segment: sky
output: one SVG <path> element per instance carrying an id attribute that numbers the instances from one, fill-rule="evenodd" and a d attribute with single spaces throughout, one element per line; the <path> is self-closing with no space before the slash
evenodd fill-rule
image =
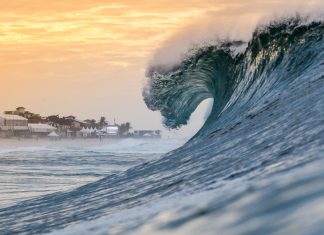
<path id="1" fill-rule="evenodd" d="M 160 113 L 148 110 L 142 98 L 142 89 L 145 82 L 145 70 L 150 63 L 174 61 L 196 41 L 208 40 L 218 37 L 248 37 L 263 17 L 281 11 L 304 8 L 306 2 L 308 8 L 324 7 L 320 0 L 301 1 L 297 0 L 286 1 L 272 0 L 267 1 L 251 0 L 188 0 L 184 1 L 164 0 L 116 0 L 112 1 L 94 0 L 12 0 L 0 2 L 0 111 L 11 110 L 18 106 L 24 106 L 30 111 L 45 115 L 57 114 L 64 115 L 75 115 L 81 119 L 92 118 L 97 119 L 101 116 L 105 116 L 111 121 L 123 122 L 130 121 L 135 128 L 162 129 Z M 208 109 L 208 104 L 198 112 Z"/>

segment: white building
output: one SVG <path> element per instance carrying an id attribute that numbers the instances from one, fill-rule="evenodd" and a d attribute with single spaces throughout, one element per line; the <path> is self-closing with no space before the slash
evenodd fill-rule
<path id="1" fill-rule="evenodd" d="M 57 130 L 58 129 L 54 127 L 47 124 L 28 124 L 28 126 L 30 133 L 34 136 L 46 136 L 50 133 Z"/>
<path id="2" fill-rule="evenodd" d="M 112 125 L 108 126 L 104 128 L 106 133 L 107 133 L 108 136 L 118 136 L 119 134 L 119 127 L 116 125 Z"/>
<path id="3" fill-rule="evenodd" d="M 159 130 L 135 130 L 133 133 L 134 138 L 135 137 L 142 138 L 161 138 L 161 131 Z"/>
<path id="4" fill-rule="evenodd" d="M 33 133 L 49 133 L 56 130 L 57 128 L 52 126 L 48 124 L 28 124 L 29 130 Z"/>
<path id="5" fill-rule="evenodd" d="M 0 135 L 3 136 L 12 136 L 16 135 L 19 136 L 27 134 L 29 130 L 28 127 L 28 120 L 25 118 L 17 115 L 13 115 L 5 114 L 4 115 L 0 115 Z"/>
<path id="6" fill-rule="evenodd" d="M 28 120 L 25 118 L 17 115 L 13 115 L 3 114 L 5 115 L 0 115 L 0 126 L 3 127 L 27 127 L 28 123 Z"/>

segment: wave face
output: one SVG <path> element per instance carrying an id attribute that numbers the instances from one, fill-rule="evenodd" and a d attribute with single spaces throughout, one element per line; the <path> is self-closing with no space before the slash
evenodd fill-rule
<path id="1" fill-rule="evenodd" d="M 278 22 L 256 30 L 244 53 L 234 54 L 234 48 L 243 42 L 226 43 L 201 48 L 178 65 L 171 68 L 158 66 L 148 69 L 149 82 L 143 93 L 145 101 L 150 109 L 161 111 L 166 126 L 176 128 L 186 124 L 190 115 L 201 101 L 210 97 L 214 98 L 213 110 L 200 132 L 186 144 L 158 159 L 132 168 L 123 173 L 110 175 L 100 180 L 71 191 L 57 193 L 25 201 L 7 208 L 0 209 L 0 234 L 36 234 L 48 232 L 76 224 L 85 224 L 87 220 L 94 220 L 107 215 L 99 226 L 96 222 L 90 230 L 82 229 L 80 234 L 95 234 L 103 228 L 106 234 L 127 234 L 142 225 L 148 223 L 150 217 L 169 209 L 180 210 L 176 213 L 171 213 L 167 220 L 163 219 L 148 229 L 144 227 L 138 234 L 174 234 L 198 234 L 199 230 L 211 235 L 216 231 L 225 234 L 314 234 L 323 232 L 323 210 L 316 206 L 324 203 L 324 193 L 323 188 L 324 176 L 319 169 L 323 169 L 324 133 L 324 44 L 323 38 L 324 25 L 322 21 L 305 23 L 295 18 Z M 136 215 L 117 225 L 108 221 L 121 211 L 136 210 Z M 306 218 L 317 218 L 313 221 L 308 220 L 303 229 L 294 229 L 304 222 Z M 171 203 L 171 197 L 177 197 L 177 202 Z M 189 213 L 180 208 L 190 208 Z M 209 225 L 213 225 L 214 230 L 208 230 Z M 152 210 L 145 214 L 145 208 Z M 67 230 L 58 232 L 63 235 Z"/>

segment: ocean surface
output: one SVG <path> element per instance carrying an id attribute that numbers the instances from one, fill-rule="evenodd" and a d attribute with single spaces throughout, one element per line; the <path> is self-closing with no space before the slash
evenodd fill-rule
<path id="1" fill-rule="evenodd" d="M 298 17 L 278 20 L 256 29 L 250 41 L 246 42 L 240 40 L 206 45 L 194 50 L 175 66 L 152 65 L 147 71 L 148 81 L 143 93 L 144 99 L 149 109 L 161 112 L 164 124 L 170 128 L 178 128 L 187 123 L 191 114 L 204 99 L 214 98 L 212 110 L 206 122 L 197 134 L 185 144 L 171 140 L 144 147 L 147 151 L 136 151 L 136 144 L 124 152 L 125 147 L 119 143 L 113 151 L 106 147 L 98 149 L 45 149 L 1 150 L 1 169 L 9 169 L 0 173 L 8 181 L 2 181 L 0 220 L 0 234 L 138 234 L 142 235 L 163 234 L 189 235 L 208 234 L 245 235 L 274 234 L 317 235 L 324 233 L 324 35 L 324 21 Z M 10 197 L 10 190 L 16 190 L 16 196 Z M 45 195 L 41 187 L 51 193 Z M 25 156 L 33 161 L 24 162 Z M 24 179 L 29 187 L 24 187 Z M 37 190 L 36 181 L 41 186 Z M 157 151 L 160 147 L 166 151 Z"/>
<path id="2" fill-rule="evenodd" d="M 158 158 L 163 154 L 175 148 L 180 147 L 184 140 L 174 139 L 157 140 L 133 139 L 113 140 L 105 139 L 101 142 L 98 140 L 64 140 L 60 141 L 32 140 L 0 140 L 0 207 L 5 207 L 24 200 L 51 193 L 69 190 L 100 179 L 110 174 L 117 174 L 139 164 Z"/>

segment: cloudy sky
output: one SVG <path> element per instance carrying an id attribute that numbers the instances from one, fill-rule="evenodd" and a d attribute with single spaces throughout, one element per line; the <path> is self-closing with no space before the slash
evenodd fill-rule
<path id="1" fill-rule="evenodd" d="M 233 37 L 240 36 L 245 37 L 266 14 L 302 6 L 313 7 L 323 6 L 319 0 L 301 1 L 264 1 L 252 0 L 248 1 L 234 0 L 189 0 L 183 1 L 163 0 L 69 0 L 65 1 L 49 0 L 13 0 L 0 2 L 0 111 L 9 110 L 22 105 L 30 110 L 44 115 L 57 114 L 65 115 L 74 114 L 81 118 L 97 118 L 103 115 L 112 121 L 115 117 L 119 122 L 131 121 L 136 128 L 161 128 L 159 114 L 149 111 L 142 100 L 141 92 L 145 78 L 145 70 L 149 62 L 161 56 L 165 61 L 177 56 L 172 53 L 181 47 L 180 51 L 194 40 L 216 36 L 224 26 L 231 25 L 227 31 Z"/>

